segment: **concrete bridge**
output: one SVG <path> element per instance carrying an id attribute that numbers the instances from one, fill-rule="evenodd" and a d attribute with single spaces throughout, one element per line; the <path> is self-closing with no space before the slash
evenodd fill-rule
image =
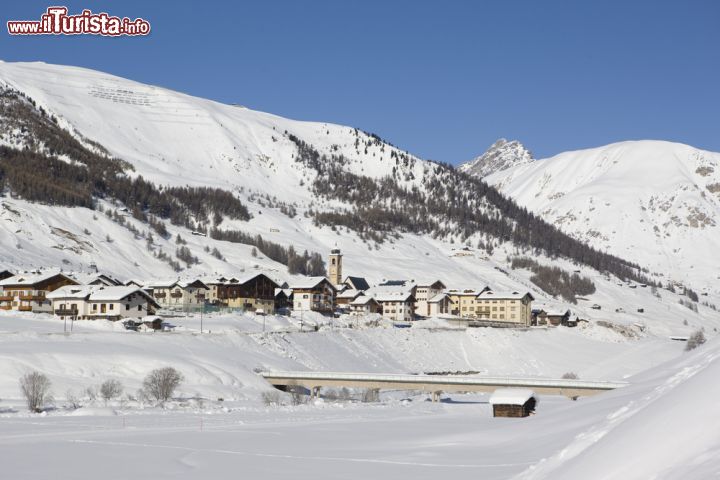
<path id="1" fill-rule="evenodd" d="M 406 390 L 416 390 L 431 393 L 433 401 L 439 401 L 442 392 L 492 392 L 498 388 L 530 388 L 538 394 L 563 395 L 572 398 L 593 395 L 626 386 L 624 382 L 589 381 L 570 379 L 555 379 L 533 378 L 438 375 L 418 375 L 328 372 L 263 372 L 259 374 L 275 387 L 284 388 L 290 385 L 297 385 L 309 389 L 312 396 L 318 396 L 322 387 L 337 387 Z"/>

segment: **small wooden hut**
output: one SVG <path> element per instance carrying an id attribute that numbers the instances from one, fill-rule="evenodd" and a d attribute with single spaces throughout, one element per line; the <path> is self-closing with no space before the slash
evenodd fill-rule
<path id="1" fill-rule="evenodd" d="M 493 408 L 493 417 L 526 417 L 533 413 L 537 404 L 537 397 L 533 391 L 529 389 L 513 388 L 502 388 L 494 391 L 489 401 Z"/>

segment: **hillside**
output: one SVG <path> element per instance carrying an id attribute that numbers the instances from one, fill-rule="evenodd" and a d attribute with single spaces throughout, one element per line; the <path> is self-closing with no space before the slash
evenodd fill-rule
<path id="1" fill-rule="evenodd" d="M 299 251 L 322 252 L 337 243 L 360 243 L 371 252 L 414 235 L 448 244 L 459 243 L 490 252 L 496 246 L 507 243 L 569 258 L 623 277 L 642 279 L 637 266 L 586 247 L 538 219 L 484 184 L 445 165 L 421 160 L 371 134 L 338 125 L 294 121 L 240 107 L 218 103 L 84 69 L 40 64 L 0 63 L 0 80 L 4 83 L 3 106 L 4 181 L 8 191 L 26 199 L 62 206 L 93 208 L 98 198 L 115 203 L 120 213 L 126 207 L 133 217 L 150 225 L 164 237 L 168 223 L 213 234 L 218 239 L 232 238 L 222 233 L 237 230 Z M 148 239 L 138 226 L 132 233 L 135 238 Z M 190 252 L 204 262 L 201 252 Z M 168 261 L 175 271 L 183 267 Z M 78 224 L 70 232 L 78 236 Z M 38 168 L 45 162 L 51 169 Z"/>
<path id="2" fill-rule="evenodd" d="M 657 141 L 635 141 L 619 143 L 597 148 L 561 154 L 551 158 L 513 167 L 490 175 L 486 180 L 527 208 L 576 238 L 601 250 L 630 259 L 664 275 L 664 282 L 677 281 L 697 286 L 716 293 L 720 258 L 716 253 L 720 245 L 720 154 L 701 150 L 687 145 Z"/>

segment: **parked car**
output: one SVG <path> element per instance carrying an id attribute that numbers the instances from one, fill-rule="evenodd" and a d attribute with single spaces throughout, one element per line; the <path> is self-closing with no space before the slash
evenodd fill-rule
<path id="1" fill-rule="evenodd" d="M 601 309 L 601 306 L 597 304 L 593 304 L 591 307 L 592 309 L 599 310 Z"/>

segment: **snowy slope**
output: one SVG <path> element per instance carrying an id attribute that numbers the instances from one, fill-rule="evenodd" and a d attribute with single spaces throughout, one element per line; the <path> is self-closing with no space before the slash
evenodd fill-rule
<path id="1" fill-rule="evenodd" d="M 720 256 L 716 255 L 720 247 L 720 154 L 701 150 L 682 144 L 658 141 L 630 141 L 587 150 L 563 153 L 551 158 L 513 167 L 490 175 L 486 180 L 517 201 L 568 233 L 603 250 L 631 260 L 665 275 L 667 279 L 714 290 L 720 269 Z"/>
<path id="2" fill-rule="evenodd" d="M 392 153 L 404 153 L 385 143 L 353 128 L 321 123 L 301 122 L 203 99 L 85 69 L 36 63 L 0 63 L 0 81 L 24 92 L 85 143 L 98 142 L 115 155 L 131 163 L 137 174 L 163 185 L 203 185 L 230 189 L 247 204 L 253 218 L 247 222 L 226 219 L 221 226 L 261 235 L 268 241 L 325 254 L 336 245 L 344 251 L 344 274 L 366 276 L 372 284 L 386 278 L 409 278 L 421 281 L 440 279 L 450 288 L 476 288 L 489 285 L 496 289 L 529 289 L 540 304 L 563 306 L 562 300 L 550 298 L 529 281 L 529 271 L 510 271 L 506 256 L 518 254 L 509 246 L 497 247 L 492 255 L 473 247 L 461 251 L 459 246 L 412 233 L 376 246 L 366 242 L 348 230 L 317 226 L 305 214 L 319 203 L 308 186 L 315 173 L 294 160 L 298 148 L 287 136 L 294 133 L 324 154 L 344 153 L 349 161 L 343 168 L 361 174 L 378 177 L 388 175 L 399 165 Z M 167 263 L 157 258 L 148 248 L 145 241 L 101 213 L 87 209 L 39 205 L 7 196 L 0 198 L 0 248 L 6 268 L 30 269 L 48 265 L 70 271 L 89 271 L 91 266 L 124 279 L 166 278 L 177 275 Z M 587 268 L 553 259 L 569 271 L 578 269 L 596 283 L 597 292 L 571 309 L 580 317 L 629 324 L 655 319 L 648 327 L 658 335 L 685 334 L 698 327 L 714 328 L 720 316 L 716 311 L 701 306 L 697 313 L 678 304 L 679 296 L 664 292 L 661 299 L 645 291 L 617 287 L 616 281 Z M 153 249 L 174 256 L 176 235 L 180 234 L 201 263 L 186 268 L 180 276 L 219 274 L 234 275 L 253 269 L 265 270 L 280 281 L 288 277 L 286 267 L 260 256 L 251 256 L 252 247 L 193 235 L 188 230 L 168 224 L 169 239 L 155 237 Z M 416 175 L 408 183 L 420 183 L 428 163 L 411 156 L 412 161 L 398 167 Z M 291 219 L 259 194 L 296 205 L 298 214 Z M 126 215 L 126 222 L 144 233 L 149 227 Z M 209 253 L 216 247 L 225 258 L 219 260 Z M 594 302 L 604 305 L 601 312 L 589 308 Z M 706 300 L 720 303 L 716 292 Z M 634 311 L 642 306 L 648 313 L 643 315 Z M 119 208 L 102 201 L 103 208 Z M 515 168 L 532 168 L 537 162 Z M 629 313 L 613 311 L 621 307 Z"/>

